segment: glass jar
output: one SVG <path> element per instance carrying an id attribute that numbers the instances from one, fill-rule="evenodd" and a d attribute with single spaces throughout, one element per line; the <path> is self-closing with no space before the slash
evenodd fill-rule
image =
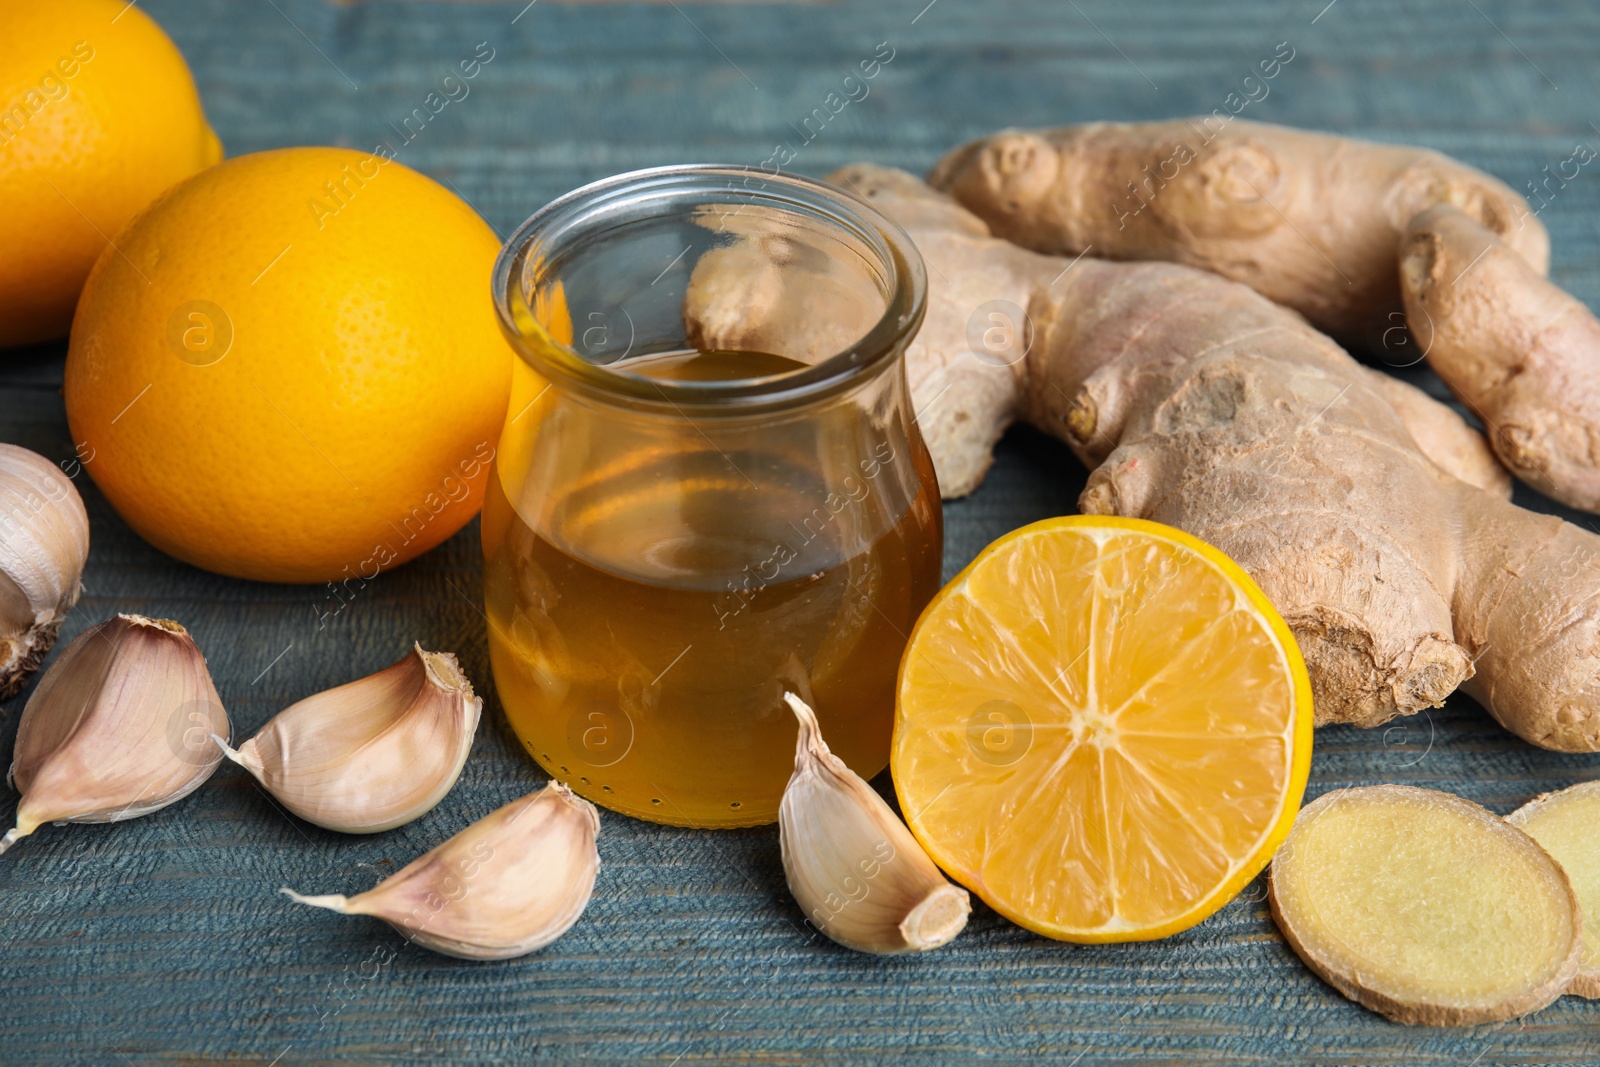
<path id="1" fill-rule="evenodd" d="M 911 411 L 902 357 L 923 316 L 926 285 L 920 256 L 904 233 L 867 204 L 823 183 L 740 167 L 683 166 L 628 173 L 576 190 L 533 215 L 508 241 L 496 265 L 493 290 L 502 324 L 522 356 L 481 522 L 490 649 L 496 684 L 511 727 L 543 769 L 595 803 L 647 820 L 709 828 L 772 823 L 793 764 L 796 724 L 781 695 L 791 689 L 814 706 L 831 749 L 864 778 L 887 765 L 898 664 L 913 624 L 939 586 L 943 524 L 933 467 Z"/>

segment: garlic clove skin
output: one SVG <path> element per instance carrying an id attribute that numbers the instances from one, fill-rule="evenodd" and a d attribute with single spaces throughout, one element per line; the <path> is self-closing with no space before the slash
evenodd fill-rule
<path id="1" fill-rule="evenodd" d="M 236 750 L 222 746 L 227 757 L 244 767 L 292 813 L 326 829 L 348 833 L 374 833 L 403 825 L 433 809 L 455 784 L 466 761 L 481 715 L 482 703 L 452 654 L 425 651 L 418 645 L 396 664 L 367 677 L 307 697 L 278 714 Z"/>
<path id="2" fill-rule="evenodd" d="M 577 921 L 590 899 L 600 863 L 596 842 L 600 824 L 596 807 L 553 780 L 541 790 L 510 803 L 473 824 L 364 893 L 351 897 L 340 895 L 304 896 L 286 888 L 281 891 L 297 902 L 347 914 L 380 917 L 407 938 L 435 952 L 468 960 L 500 960 L 526 955 L 556 940 Z"/>
<path id="3" fill-rule="evenodd" d="M 202 655 L 188 632 L 176 622 L 124 613 L 89 629 L 70 643 L 45 673 L 22 714 L 9 778 L 24 796 L 16 812 L 16 826 L 0 840 L 0 853 L 47 821 L 106 822 L 134 818 L 162 808 L 186 796 L 212 775 L 222 760 L 210 737 L 229 734 L 229 722 Z"/>
<path id="4" fill-rule="evenodd" d="M 0 443 L 0 701 L 18 694 L 53 645 L 65 616 L 78 600 L 89 543 L 88 517 L 81 499 L 70 479 L 46 458 L 18 446 Z"/>
<path id="5" fill-rule="evenodd" d="M 791 692 L 783 696 L 800 721 L 795 769 L 779 805 L 780 841 L 788 886 L 810 922 L 835 942 L 857 951 L 879 954 L 922 952 L 948 943 L 965 927 L 970 911 L 969 893 L 948 881 L 899 818 L 870 785 L 828 750 L 811 707 Z"/>

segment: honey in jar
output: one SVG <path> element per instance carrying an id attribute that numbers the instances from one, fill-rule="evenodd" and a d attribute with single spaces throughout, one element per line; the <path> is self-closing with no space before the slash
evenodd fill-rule
<path id="1" fill-rule="evenodd" d="M 942 542 L 939 498 L 932 467 L 910 411 L 901 356 L 921 312 L 921 267 L 904 236 L 870 209 L 821 184 L 762 175 L 775 203 L 740 204 L 732 225 L 708 212 L 751 174 L 734 168 L 671 168 L 583 189 L 532 219 L 501 257 L 501 313 L 524 356 L 483 513 L 487 616 L 496 687 L 513 731 L 544 769 L 596 803 L 640 818 L 697 827 L 771 823 L 793 764 L 796 726 L 781 694 L 793 690 L 814 706 L 831 749 L 868 778 L 887 765 L 898 664 L 916 618 L 938 588 Z M 607 195 L 641 180 L 658 195 L 606 224 Z M 685 249 L 674 263 L 650 263 L 642 248 L 670 249 L 663 232 Z M 830 350 L 852 331 L 860 343 L 843 353 Z M 699 347 L 693 342 L 724 339 L 751 347 Z M 807 196 L 819 206 L 808 214 L 790 202 Z M 752 279 L 763 286 L 759 300 L 742 289 Z"/>

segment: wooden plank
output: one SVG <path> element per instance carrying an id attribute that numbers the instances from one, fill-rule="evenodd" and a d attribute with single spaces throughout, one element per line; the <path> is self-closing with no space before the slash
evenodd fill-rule
<path id="1" fill-rule="evenodd" d="M 489 706 L 463 780 L 436 811 L 408 827 L 369 838 L 341 838 L 287 817 L 233 768 L 177 807 L 121 826 L 48 828 L 0 860 L 0 1064 L 700 1062 L 873 1063 L 904 1054 L 929 1062 L 1212 1064 L 1592 1064 L 1600 1060 L 1600 1006 L 1568 998 L 1520 1023 L 1452 1032 L 1398 1028 L 1346 1002 L 1303 969 L 1273 930 L 1259 882 L 1201 927 L 1161 943 L 1087 948 L 1047 943 L 978 908 L 968 934 L 929 958 L 885 961 L 850 955 L 808 934 L 785 890 L 772 830 L 705 834 L 604 817 L 603 869 L 591 909 L 567 937 L 527 960 L 484 966 L 411 949 L 381 924 L 295 908 L 275 890 L 356 891 L 541 779 L 506 731 L 489 683 L 474 528 L 373 585 L 321 630 L 318 589 L 232 582 L 172 562 L 133 536 L 89 483 L 82 483 L 94 530 L 86 595 L 64 638 L 119 609 L 174 616 L 196 632 L 239 731 L 247 734 L 292 700 L 391 663 L 412 639 L 458 652 Z M 857 157 L 924 169 L 949 145 L 1001 126 L 1168 116 L 1217 108 L 1254 60 L 1287 39 L 1297 55 L 1250 117 L 1438 146 L 1521 187 L 1581 141 L 1600 146 L 1595 57 L 1600 11 L 1586 3 L 1240 0 L 1217 4 L 935 0 L 799 5 L 324 4 L 318 0 L 143 0 L 189 56 L 216 128 L 233 154 L 295 143 L 376 144 L 481 40 L 496 52 L 470 90 L 399 147 L 401 160 L 452 184 L 503 233 L 551 196 L 618 169 L 705 158 L 759 164 L 780 141 L 798 147 L 797 170 L 818 175 Z M 1462 699 L 1378 731 L 1320 730 L 1310 792 L 1391 780 L 1449 789 L 1505 812 L 1535 793 L 1600 773 L 1596 759 L 1530 749 Z M 982 491 L 947 508 L 949 574 L 992 538 L 1027 521 L 1072 510 L 1085 475 L 1062 446 L 1022 429 L 1009 436 Z M 0 357 L 0 436 L 63 460 L 72 450 L 59 399 L 60 345 Z M 1542 212 L 1554 236 L 1554 276 L 1593 306 L 1600 301 L 1600 184 L 1584 174 Z M 895 50 L 866 99 L 831 118 L 809 142 L 797 127 L 880 41 Z M 22 698 L 0 707 L 0 749 L 11 746 Z M 1519 489 L 1522 503 L 1560 510 Z M 1437 393 L 1431 373 L 1408 374 Z"/>

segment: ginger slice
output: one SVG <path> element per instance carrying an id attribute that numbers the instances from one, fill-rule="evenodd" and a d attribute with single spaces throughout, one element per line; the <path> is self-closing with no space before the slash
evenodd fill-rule
<path id="1" fill-rule="evenodd" d="M 1509 1019 L 1543 1008 L 1566 991 L 1578 967 L 1581 940 L 1578 901 L 1562 868 L 1528 835 L 1480 806 L 1450 794 L 1403 786 L 1388 785 L 1335 791 L 1306 806 L 1272 864 L 1268 890 L 1273 914 L 1287 941 L 1308 967 L 1350 999 L 1395 1021 L 1411 1025 L 1466 1026 Z"/>
<path id="2" fill-rule="evenodd" d="M 1584 917 L 1582 944 L 1578 973 L 1567 992 L 1581 997 L 1600 998 L 1600 780 L 1581 783 L 1560 791 L 1537 797 L 1507 817 L 1507 821 L 1532 836 L 1564 870 L 1572 885 Z"/>

